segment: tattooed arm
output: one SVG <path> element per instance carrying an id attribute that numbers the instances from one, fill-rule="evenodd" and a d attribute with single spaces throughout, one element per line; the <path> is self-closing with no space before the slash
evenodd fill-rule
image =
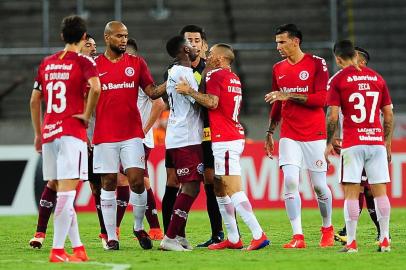
<path id="1" fill-rule="evenodd" d="M 335 154 L 333 144 L 332 146 L 334 136 L 336 132 L 338 125 L 339 106 L 329 106 L 327 110 L 327 144 L 325 152 L 325 157 L 328 164 L 330 163 L 328 156 L 332 154 Z"/>
<path id="2" fill-rule="evenodd" d="M 216 109 L 218 105 L 219 100 L 218 96 L 209 94 L 204 94 L 200 92 L 195 91 L 193 88 L 191 88 L 187 81 L 183 80 L 181 80 L 176 86 L 176 90 L 178 93 L 192 97 L 196 102 L 209 109 Z"/>
<path id="3" fill-rule="evenodd" d="M 143 90 L 150 98 L 154 100 L 157 99 L 163 95 L 166 91 L 166 82 L 165 82 L 158 86 L 154 85 L 156 84 L 151 84 L 149 85 L 144 89 Z"/>
<path id="4" fill-rule="evenodd" d="M 393 133 L 394 122 L 394 118 L 393 114 L 392 105 L 386 105 L 381 109 L 383 114 L 384 122 L 383 120 L 384 136 L 384 140 L 387 152 L 387 157 L 389 164 L 391 161 L 391 145 Z"/>

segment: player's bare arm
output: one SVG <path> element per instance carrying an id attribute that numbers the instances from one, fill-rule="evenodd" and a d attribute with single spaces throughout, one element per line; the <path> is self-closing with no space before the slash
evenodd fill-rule
<path id="1" fill-rule="evenodd" d="M 338 123 L 339 107 L 337 106 L 329 106 L 327 110 L 327 144 L 325 152 L 326 162 L 330 163 L 328 156 L 335 153 L 333 145 L 332 146 L 334 136 L 335 136 L 338 127 Z"/>
<path id="2" fill-rule="evenodd" d="M 292 93 L 287 93 L 279 91 L 274 91 L 265 95 L 265 101 L 271 103 L 269 104 L 273 104 L 276 101 L 285 101 L 290 100 L 294 102 L 302 104 L 306 104 L 308 97 L 307 95 L 296 94 Z"/>
<path id="3" fill-rule="evenodd" d="M 151 110 L 150 115 L 143 129 L 144 133 L 147 134 L 154 124 L 161 114 L 162 112 L 165 108 L 165 104 L 162 98 L 158 98 L 158 99 L 152 101 L 152 106 Z"/>
<path id="4" fill-rule="evenodd" d="M 101 91 L 101 86 L 100 81 L 98 77 L 92 77 L 88 79 L 88 83 L 90 87 L 89 94 L 88 94 L 85 112 L 82 114 L 73 115 L 73 117 L 83 120 L 86 125 L 88 124 L 90 118 L 96 107 Z"/>
<path id="5" fill-rule="evenodd" d="M 279 121 L 276 121 L 272 119 L 270 119 L 268 130 L 267 129 L 264 148 L 268 157 L 273 160 L 274 143 L 273 136 L 274 132 L 277 127 L 279 123 Z"/>
<path id="6" fill-rule="evenodd" d="M 393 115 L 392 105 L 387 105 L 382 108 L 383 118 L 384 118 L 383 122 L 384 134 L 384 140 L 387 152 L 387 157 L 389 164 L 391 161 L 391 144 L 393 133 L 394 120 Z"/>
<path id="7" fill-rule="evenodd" d="M 154 100 L 160 98 L 166 91 L 166 82 L 165 82 L 158 86 L 157 86 L 154 84 L 149 85 L 144 89 L 143 89 L 144 91 L 150 98 Z"/>
<path id="8" fill-rule="evenodd" d="M 42 95 L 40 91 L 34 89 L 31 96 L 30 103 L 31 116 L 32 124 L 34 131 L 34 145 L 35 149 L 37 152 L 41 152 L 42 147 L 41 146 L 41 101 Z"/>
<path id="9" fill-rule="evenodd" d="M 182 79 L 176 86 L 176 91 L 181 94 L 190 96 L 195 99 L 196 102 L 205 107 L 209 109 L 216 109 L 218 105 L 219 98 L 217 96 L 208 94 L 204 94 L 196 91 L 192 88 L 190 86 L 187 81 L 186 81 Z"/>

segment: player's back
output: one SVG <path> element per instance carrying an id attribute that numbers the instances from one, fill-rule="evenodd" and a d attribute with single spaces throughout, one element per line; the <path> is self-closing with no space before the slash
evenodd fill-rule
<path id="1" fill-rule="evenodd" d="M 166 90 L 168 95 L 168 99 L 170 110 L 166 134 L 165 144 L 167 149 L 181 147 L 191 145 L 200 144 L 202 140 L 203 124 L 200 106 L 196 104 L 194 99 L 188 96 L 177 93 L 175 88 L 177 83 L 183 78 L 188 81 L 190 86 L 197 91 L 198 87 L 191 68 L 179 65 L 174 65 L 169 71 Z"/>
<path id="2" fill-rule="evenodd" d="M 382 77 L 372 69 L 365 67 L 359 70 L 352 66 L 350 66 L 337 73 L 332 79 L 329 87 L 332 92 L 329 96 L 329 105 L 335 104 L 332 96 L 337 95 L 335 99 L 339 99 L 338 104 L 340 104 L 342 113 L 344 118 L 343 123 L 343 148 L 355 145 L 383 144 L 383 131 L 380 119 L 380 109 L 385 106 L 392 104 L 386 84 Z"/>
<path id="3" fill-rule="evenodd" d="M 244 131 L 239 121 L 239 116 L 242 99 L 242 91 L 240 79 L 236 74 L 227 69 L 216 69 L 209 72 L 206 77 L 206 90 L 208 94 L 212 94 L 219 97 L 218 107 L 213 110 L 209 110 L 209 119 L 213 142 L 224 141 L 229 141 L 233 140 L 244 139 Z"/>
<path id="4" fill-rule="evenodd" d="M 51 141 L 54 139 L 63 135 L 71 135 L 86 140 L 86 134 L 85 125 L 78 119 L 71 116 L 84 113 L 85 97 L 87 90 L 87 78 L 98 76 L 95 62 L 89 57 L 70 51 L 62 51 L 44 58 L 39 68 L 36 81 L 40 86 L 46 104 L 44 113 L 43 134 L 43 142 Z"/>

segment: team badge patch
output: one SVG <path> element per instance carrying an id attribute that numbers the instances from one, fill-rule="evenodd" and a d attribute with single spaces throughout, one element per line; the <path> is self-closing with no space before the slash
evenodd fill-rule
<path id="1" fill-rule="evenodd" d="M 308 71 L 301 71 L 299 75 L 299 78 L 302 80 L 307 80 L 309 78 L 309 74 Z"/>
<path id="2" fill-rule="evenodd" d="M 321 160 L 317 160 L 315 163 L 318 168 L 321 168 L 323 165 L 323 161 Z"/>
<path id="3" fill-rule="evenodd" d="M 201 163 L 197 166 L 197 171 L 199 174 L 203 174 L 204 170 L 204 165 L 205 164 Z"/>
<path id="4" fill-rule="evenodd" d="M 132 77 L 134 74 L 135 73 L 134 68 L 130 67 L 128 67 L 125 69 L 125 73 L 128 77 Z"/>

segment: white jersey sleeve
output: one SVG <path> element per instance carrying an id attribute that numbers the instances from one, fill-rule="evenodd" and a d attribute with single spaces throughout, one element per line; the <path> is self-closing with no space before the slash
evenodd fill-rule
<path id="1" fill-rule="evenodd" d="M 137 105 L 140 113 L 142 125 L 143 127 L 144 128 L 150 116 L 152 108 L 152 101 L 145 93 L 140 87 L 138 96 Z M 146 135 L 145 133 L 145 137 L 143 141 L 146 146 L 150 148 L 154 148 L 153 130 L 152 127 Z"/>
<path id="2" fill-rule="evenodd" d="M 179 83 L 182 78 L 186 80 L 195 91 L 198 91 L 198 85 L 193 75 L 193 71 L 191 68 L 178 65 L 174 65 L 169 72 L 166 91 L 167 91 L 170 110 L 166 134 L 165 143 L 167 149 L 176 148 L 192 145 L 200 144 L 202 142 L 203 124 L 200 106 L 198 106 L 193 98 L 177 93 L 175 87 L 177 83 Z"/>

